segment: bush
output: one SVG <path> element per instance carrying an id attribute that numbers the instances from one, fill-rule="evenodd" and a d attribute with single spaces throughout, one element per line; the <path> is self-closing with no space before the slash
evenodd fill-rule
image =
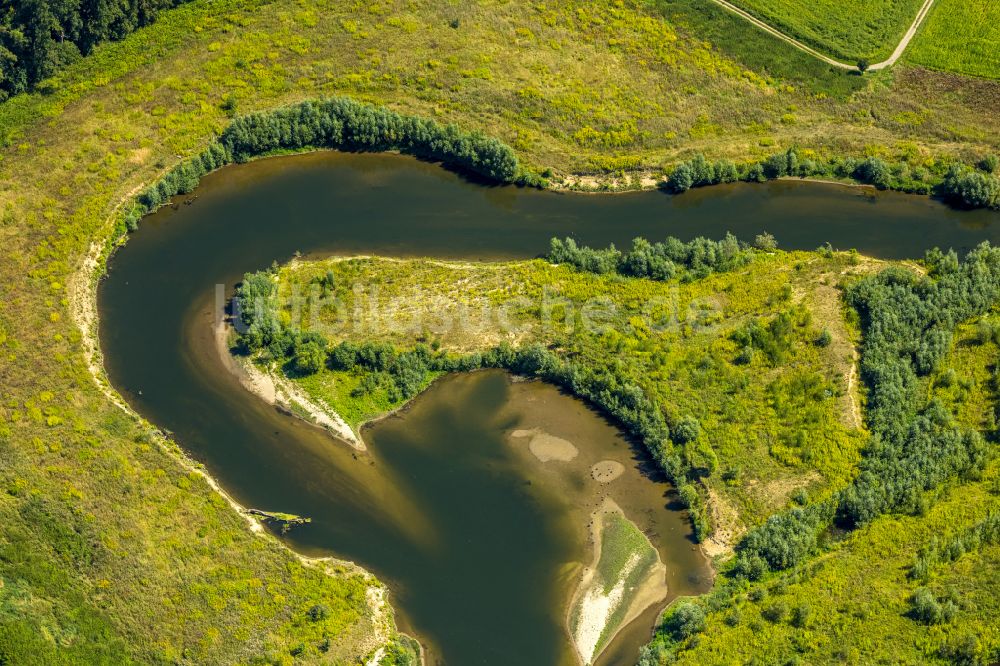
<path id="1" fill-rule="evenodd" d="M 997 172 L 998 166 L 1000 166 L 1000 158 L 993 153 L 982 158 L 976 165 L 978 169 L 988 174 L 993 174 Z"/>
<path id="2" fill-rule="evenodd" d="M 854 175 L 860 181 L 874 185 L 879 189 L 885 189 L 890 186 L 892 179 L 891 173 L 887 164 L 879 158 L 875 157 L 869 157 L 856 168 Z"/>
<path id="3" fill-rule="evenodd" d="M 962 165 L 953 165 L 946 174 L 940 186 L 940 190 L 943 196 L 952 203 L 968 208 L 995 207 L 1000 205 L 1000 181 L 994 175 L 971 169 Z"/>
<path id="4" fill-rule="evenodd" d="M 688 600 L 681 600 L 668 613 L 663 622 L 662 628 L 665 632 L 676 640 L 680 641 L 705 630 L 705 614 L 703 609 L 698 603 Z"/>
<path id="5" fill-rule="evenodd" d="M 763 232 L 755 237 L 754 244 L 755 247 L 763 251 L 773 251 L 778 247 L 778 243 L 773 235 L 767 232 Z"/>
<path id="6" fill-rule="evenodd" d="M 770 605 L 761 612 L 762 617 L 773 623 L 779 623 L 785 618 L 788 613 L 788 607 L 786 603 L 779 601 Z"/>
<path id="7" fill-rule="evenodd" d="M 790 621 L 792 625 L 798 628 L 805 628 L 808 626 L 812 611 L 810 605 L 806 603 L 802 603 L 792 609 Z"/>
<path id="8" fill-rule="evenodd" d="M 322 347 L 315 341 L 308 341 L 298 346 L 295 351 L 293 364 L 295 371 L 301 374 L 306 375 L 314 374 L 324 367 L 326 360 L 326 353 Z"/>
<path id="9" fill-rule="evenodd" d="M 612 245 L 604 249 L 595 249 L 579 245 L 571 238 L 551 240 L 547 261 L 559 264 L 570 264 L 579 270 L 598 274 L 617 273 L 628 276 L 664 281 L 686 273 L 694 277 L 703 277 L 714 272 L 728 271 L 743 265 L 750 260 L 751 252 L 746 248 L 730 233 L 723 240 L 715 241 L 700 237 L 686 243 L 670 236 L 663 242 L 652 243 L 642 238 L 634 238 L 631 250 L 625 253 L 619 251 Z"/>
<path id="10" fill-rule="evenodd" d="M 772 570 L 784 569 L 800 562 L 815 550 L 817 543 L 817 533 L 822 524 L 822 507 L 812 506 L 807 508 L 795 507 L 785 512 L 771 516 L 764 524 L 750 531 L 737 546 L 737 553 L 745 556 L 747 562 L 756 561 L 752 558 L 762 558 Z"/>
<path id="11" fill-rule="evenodd" d="M 943 610 L 932 592 L 927 587 L 921 587 L 913 594 L 910 601 L 911 605 L 910 614 L 914 619 L 925 624 L 931 625 L 940 623 L 943 619 Z"/>
<path id="12" fill-rule="evenodd" d="M 688 415 L 679 420 L 673 427 L 673 437 L 675 441 L 682 444 L 696 440 L 700 436 L 701 429 L 699 421 L 692 416 Z"/>
<path id="13" fill-rule="evenodd" d="M 672 192 L 679 193 L 685 192 L 693 186 L 695 182 L 693 170 L 688 163 L 680 163 L 673 171 L 667 181 L 667 186 Z"/>

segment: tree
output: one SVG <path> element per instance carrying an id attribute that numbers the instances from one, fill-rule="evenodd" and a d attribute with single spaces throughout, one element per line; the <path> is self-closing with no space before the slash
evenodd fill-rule
<path id="1" fill-rule="evenodd" d="M 927 587 L 922 587 L 917 589 L 911 598 L 911 608 L 910 613 L 913 618 L 918 621 L 929 625 L 939 623 L 942 619 L 942 610 L 937 600 L 932 592 Z"/>
<path id="2" fill-rule="evenodd" d="M 858 179 L 871 184 L 875 186 L 879 189 L 886 189 L 891 183 L 892 176 L 889 167 L 882 159 L 875 157 L 869 157 L 857 167 L 854 175 Z"/>
<path id="3" fill-rule="evenodd" d="M 674 439 L 679 443 L 686 443 L 695 440 L 699 437 L 701 430 L 699 421 L 694 417 L 690 415 L 686 415 L 677 421 L 673 428 Z"/>
<path id="4" fill-rule="evenodd" d="M 857 68 L 860 74 L 864 75 L 865 73 L 870 67 L 869 61 L 866 59 L 860 59 L 857 63 Z"/>
<path id="5" fill-rule="evenodd" d="M 695 178 L 694 169 L 686 162 L 678 165 L 671 174 L 667 182 L 668 188 L 675 193 L 681 193 L 686 191 L 692 187 L 695 183 Z"/>
<path id="6" fill-rule="evenodd" d="M 944 196 L 954 203 L 971 208 L 997 206 L 1000 202 L 1000 181 L 996 176 L 961 165 L 956 164 L 950 167 L 940 187 Z"/>
<path id="7" fill-rule="evenodd" d="M 326 353 L 316 341 L 311 340 L 300 345 L 296 349 L 294 359 L 294 367 L 297 372 L 307 375 L 314 374 L 323 368 L 326 361 Z"/>

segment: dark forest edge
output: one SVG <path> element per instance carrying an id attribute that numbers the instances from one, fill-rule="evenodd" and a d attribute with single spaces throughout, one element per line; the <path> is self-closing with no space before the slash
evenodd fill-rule
<path id="1" fill-rule="evenodd" d="M 951 348 L 953 331 L 958 324 L 985 313 L 1000 299 L 1000 249 L 983 243 L 962 260 L 953 252 L 929 251 L 925 258 L 927 276 L 896 266 L 859 279 L 845 290 L 845 302 L 859 314 L 862 329 L 861 376 L 869 391 L 866 418 L 870 436 L 856 479 L 829 499 L 781 511 L 743 537 L 710 599 L 712 604 L 725 603 L 724 598 L 773 572 L 797 567 L 829 546 L 824 534 L 835 525 L 848 532 L 889 513 L 921 514 L 927 510 L 933 491 L 955 479 L 976 479 L 992 452 L 982 434 L 959 427 L 949 409 L 920 389 Z M 278 315 L 277 289 L 272 270 L 247 274 L 234 299 L 241 351 L 281 363 L 290 374 L 310 374 L 324 367 L 379 373 L 394 385 L 399 398 L 410 398 L 420 390 L 428 373 L 498 368 L 551 383 L 596 407 L 647 448 L 651 456 L 677 488 L 699 538 L 707 537 L 712 527 L 698 485 L 704 470 L 684 455 L 684 444 L 697 435 L 698 422 L 670 422 L 664 410 L 626 377 L 618 376 L 613 360 L 600 367 L 570 361 L 538 343 L 515 349 L 506 343 L 481 353 L 454 355 L 419 344 L 404 351 L 383 343 L 331 343 L 321 335 L 284 328 Z M 700 238 L 687 243 L 671 238 L 659 244 L 636 238 L 629 252 L 577 246 L 571 239 L 553 239 L 547 260 L 595 273 L 616 273 L 636 279 L 693 280 L 743 265 L 757 252 L 773 249 L 774 239 L 761 235 L 754 249 L 729 236 L 719 242 Z M 704 613 L 701 601 L 679 603 L 668 613 L 646 655 L 655 663 L 663 654 L 682 649 L 699 625 L 686 615 Z M 952 543 L 925 552 L 926 565 L 961 553 Z M 988 542 L 996 538 L 992 521 L 966 540 Z M 750 335 L 746 343 L 752 347 L 759 343 Z"/>
<path id="2" fill-rule="evenodd" d="M 63 68 L 90 54 L 101 42 L 122 40 L 133 32 L 154 22 L 161 11 L 169 10 L 190 0 L 146 0 L 138 2 L 123 0 L 107 0 L 100 2 L 52 2 L 45 0 L 28 0 L 2 5 L 4 11 L 0 13 L 0 102 L 16 94 L 33 91 L 44 80 L 56 74 Z"/>

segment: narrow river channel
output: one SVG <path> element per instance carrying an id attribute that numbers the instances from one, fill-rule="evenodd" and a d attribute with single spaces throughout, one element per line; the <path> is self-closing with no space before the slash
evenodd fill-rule
<path id="1" fill-rule="evenodd" d="M 437 663 L 542 666 L 576 663 L 565 627 L 565 609 L 573 578 L 590 558 L 583 516 L 598 498 L 572 467 L 559 475 L 518 451 L 512 432 L 542 432 L 577 444 L 581 465 L 610 458 L 626 465 L 626 475 L 604 489 L 650 537 L 667 569 L 668 598 L 705 591 L 712 575 L 663 480 L 650 473 L 642 454 L 597 414 L 552 388 L 494 372 L 443 378 L 402 413 L 364 430 L 371 452 L 360 455 L 317 429 L 275 411 L 245 391 L 223 368 L 212 337 L 219 284 L 228 295 L 243 273 L 303 255 L 368 254 L 476 259 L 529 258 L 545 251 L 550 237 L 571 235 L 586 244 L 627 246 L 633 236 L 719 237 L 729 230 L 745 241 L 767 230 L 786 248 L 814 248 L 825 242 L 886 258 L 920 257 L 932 245 L 966 250 L 983 240 L 1000 241 L 1000 214 L 954 211 L 926 198 L 829 185 L 782 182 L 717 186 L 673 197 L 654 192 L 608 195 L 563 194 L 474 184 L 436 166 L 400 156 L 318 153 L 230 167 L 207 177 L 192 200 L 151 214 L 112 261 L 99 293 L 102 349 L 110 379 L 135 409 L 167 430 L 245 506 L 308 516 L 314 520 L 285 536 L 292 548 L 311 555 L 331 554 L 358 562 L 388 583 L 403 627 L 416 632 Z M 602 656 L 601 665 L 634 664 L 639 646 L 647 640 L 661 602 L 626 628 Z"/>

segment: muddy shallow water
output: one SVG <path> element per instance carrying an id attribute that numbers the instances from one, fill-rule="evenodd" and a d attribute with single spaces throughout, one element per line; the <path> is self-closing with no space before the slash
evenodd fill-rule
<path id="1" fill-rule="evenodd" d="M 642 459 L 610 425 L 579 403 L 542 384 L 515 384 L 499 372 L 444 378 L 407 411 L 364 431 L 371 453 L 359 454 L 316 429 L 277 412 L 241 389 L 215 355 L 211 328 L 220 304 L 243 273 L 288 260 L 296 251 L 315 255 L 364 253 L 482 259 L 528 257 L 544 252 L 551 235 L 574 235 L 583 243 L 627 245 L 632 236 L 718 237 L 730 230 L 746 241 L 764 230 L 774 234 L 783 247 L 814 248 L 824 242 L 888 258 L 920 256 L 931 245 L 968 249 L 983 239 L 1000 239 L 1000 215 L 952 211 L 929 199 L 861 189 L 787 182 L 713 187 L 672 198 L 653 192 L 607 196 L 562 194 L 475 185 L 437 167 L 397 156 L 321 153 L 230 167 L 207 177 L 192 204 L 166 208 L 148 218 L 113 260 L 100 292 L 102 347 L 111 381 L 141 414 L 169 431 L 245 506 L 312 517 L 313 523 L 293 529 L 285 538 L 301 552 L 352 558 L 387 581 L 404 626 L 412 627 L 440 661 L 452 664 L 572 664 L 564 607 L 581 564 L 589 562 L 585 517 L 603 494 L 610 494 L 649 535 L 666 565 L 671 596 L 705 589 L 708 573 L 681 513 L 671 508 L 667 485 L 641 472 Z M 603 656 L 607 664 L 630 664 L 648 635 L 657 611 L 653 608 L 625 630 Z M 579 455 L 542 463 L 521 431 L 536 431 L 573 443 Z M 590 467 L 603 459 L 622 463 L 621 476 L 607 484 L 595 483 Z"/>

